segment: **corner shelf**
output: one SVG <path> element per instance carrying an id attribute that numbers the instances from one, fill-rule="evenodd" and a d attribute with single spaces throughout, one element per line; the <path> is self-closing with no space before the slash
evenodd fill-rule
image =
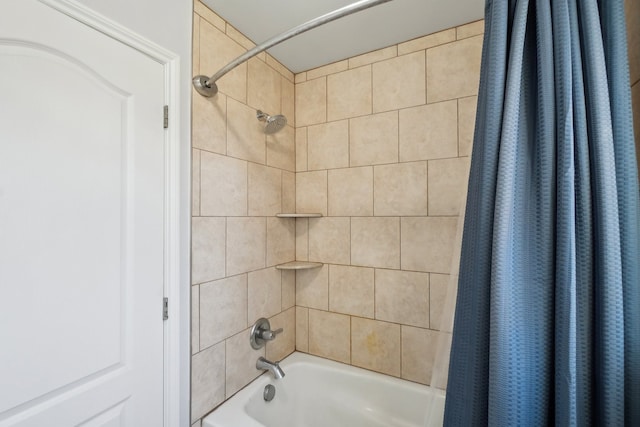
<path id="1" fill-rule="evenodd" d="M 317 268 L 322 267 L 323 263 L 316 262 L 298 261 L 295 261 L 277 265 L 276 264 L 276 269 L 283 270 L 303 270 Z"/>
<path id="2" fill-rule="evenodd" d="M 275 216 L 281 218 L 312 218 L 320 217 L 324 216 L 320 213 L 279 213 Z"/>

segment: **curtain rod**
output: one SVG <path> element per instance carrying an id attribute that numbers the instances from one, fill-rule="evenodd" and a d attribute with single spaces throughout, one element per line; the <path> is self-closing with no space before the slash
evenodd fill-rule
<path id="1" fill-rule="evenodd" d="M 274 46 L 295 36 L 332 21 L 357 12 L 391 1 L 392 0 L 361 0 L 338 9 L 306 22 L 267 40 L 261 44 L 254 47 L 232 61 L 210 77 L 203 75 L 198 75 L 193 78 L 193 85 L 197 92 L 203 96 L 208 97 L 214 96 L 218 91 L 216 81 L 235 68 L 246 61 L 264 51 Z"/>

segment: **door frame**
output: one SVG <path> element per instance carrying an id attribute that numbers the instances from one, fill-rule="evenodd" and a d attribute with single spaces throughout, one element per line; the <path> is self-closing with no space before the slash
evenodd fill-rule
<path id="1" fill-rule="evenodd" d="M 181 256 L 180 247 L 182 236 L 181 232 L 180 201 L 181 179 L 180 136 L 180 56 L 147 39 L 107 17 L 74 0 L 37 0 L 42 3 L 142 53 L 163 66 L 164 70 L 164 104 L 168 106 L 169 116 L 169 124 L 164 133 L 165 180 L 164 185 L 164 294 L 169 300 L 168 318 L 163 324 L 164 346 L 163 352 L 164 364 L 163 372 L 164 396 L 163 408 L 164 427 L 180 427 L 186 404 L 186 413 L 189 414 L 189 394 L 185 397 L 181 390 L 189 381 L 189 372 L 190 366 L 188 350 L 181 351 L 181 341 L 188 342 L 188 338 L 183 337 L 185 330 L 189 332 L 189 301 L 184 302 L 180 291 L 181 269 Z M 162 314 L 161 307 L 158 307 L 158 317 Z"/>

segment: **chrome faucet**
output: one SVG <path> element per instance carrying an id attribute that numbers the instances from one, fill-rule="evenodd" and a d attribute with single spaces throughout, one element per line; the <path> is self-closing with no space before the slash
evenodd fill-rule
<path id="1" fill-rule="evenodd" d="M 281 379 L 286 375 L 279 365 L 279 362 L 272 362 L 263 357 L 259 357 L 256 363 L 256 368 L 259 370 L 265 370 L 269 371 L 273 374 L 276 379 Z"/>
<path id="2" fill-rule="evenodd" d="M 263 348 L 267 341 L 271 341 L 275 339 L 277 334 L 284 332 L 282 328 L 275 330 L 271 330 L 271 328 L 269 320 L 265 318 L 259 318 L 256 322 L 251 329 L 250 334 L 250 344 L 252 348 L 257 350 L 258 349 Z"/>

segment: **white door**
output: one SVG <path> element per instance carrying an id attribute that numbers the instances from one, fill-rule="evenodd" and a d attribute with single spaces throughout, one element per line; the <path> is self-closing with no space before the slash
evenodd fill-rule
<path id="1" fill-rule="evenodd" d="M 36 0 L 0 0 L 0 426 L 113 426 L 163 426 L 163 243 L 164 145 L 163 112 L 164 84 L 163 66 L 143 54 Z"/>

